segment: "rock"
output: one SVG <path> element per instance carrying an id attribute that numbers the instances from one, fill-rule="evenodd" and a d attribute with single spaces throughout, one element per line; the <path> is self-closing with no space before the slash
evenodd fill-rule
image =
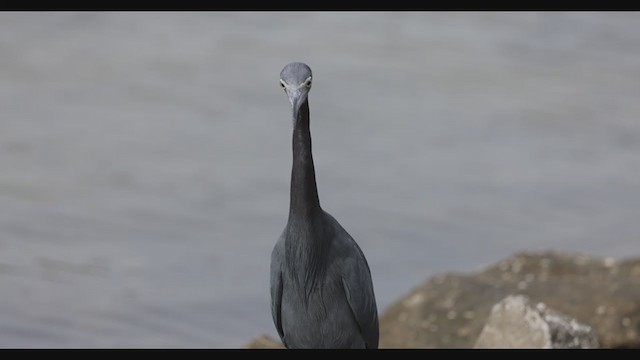
<path id="1" fill-rule="evenodd" d="M 489 317 L 475 344 L 474 348 L 525 348 L 529 349 L 542 348 L 598 348 L 598 343 L 596 335 L 592 328 L 554 311 L 542 303 L 538 303 L 534 308 L 526 296 L 519 295 L 517 296 L 508 296 L 493 307 Z"/>
<path id="2" fill-rule="evenodd" d="M 555 310 L 591 327 L 596 333 L 600 346 L 605 348 L 636 347 L 640 344 L 640 258 L 623 261 L 592 258 L 580 255 L 569 255 L 548 252 L 544 253 L 521 253 L 499 262 L 478 273 L 463 275 L 450 273 L 433 277 L 390 306 L 380 316 L 380 348 L 472 348 L 484 326 L 493 306 L 508 295 L 527 295 L 533 304 L 540 302 Z"/>
<path id="3" fill-rule="evenodd" d="M 276 340 L 269 335 L 263 334 L 253 340 L 245 346 L 245 348 L 254 349 L 280 349 L 284 348 L 283 344 L 278 340 Z"/>

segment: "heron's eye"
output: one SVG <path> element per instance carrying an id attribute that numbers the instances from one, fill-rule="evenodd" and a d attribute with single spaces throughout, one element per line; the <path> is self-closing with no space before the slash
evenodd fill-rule
<path id="1" fill-rule="evenodd" d="M 280 85 L 284 90 L 285 87 L 284 83 L 281 81 L 280 80 Z"/>
<path id="2" fill-rule="evenodd" d="M 305 82 L 305 86 L 309 88 L 310 86 L 311 88 L 311 79 L 309 79 Z"/>

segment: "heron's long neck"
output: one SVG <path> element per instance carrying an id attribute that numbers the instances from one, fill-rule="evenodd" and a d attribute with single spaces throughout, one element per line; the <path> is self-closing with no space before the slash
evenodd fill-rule
<path id="1" fill-rule="evenodd" d="M 309 124 L 309 106 L 307 100 L 302 105 L 297 119 L 294 120 L 293 141 L 293 163 L 291 179 L 290 202 L 290 209 L 287 227 L 288 231 L 286 243 L 287 263 L 297 285 L 304 289 L 304 300 L 308 300 L 323 272 L 324 259 L 327 246 L 322 220 L 322 211 L 320 207 L 317 191 L 311 147 L 311 140 Z"/>
<path id="2" fill-rule="evenodd" d="M 298 118 L 294 120 L 293 141 L 293 162 L 291 180 L 289 222 L 295 222 L 302 221 L 305 223 L 312 223 L 316 216 L 319 216 L 320 210 L 320 206 L 317 191 L 311 144 L 311 140 L 309 122 L 309 105 L 307 100 L 302 105 L 298 114 Z"/>

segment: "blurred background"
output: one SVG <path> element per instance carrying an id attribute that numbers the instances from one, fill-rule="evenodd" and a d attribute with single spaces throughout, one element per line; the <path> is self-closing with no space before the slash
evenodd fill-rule
<path id="1" fill-rule="evenodd" d="M 291 61 L 307 62 L 315 74 L 310 100 L 315 165 L 321 203 L 357 240 L 369 260 L 380 312 L 423 280 L 437 273 L 475 271 L 519 251 L 556 250 L 619 258 L 640 255 L 640 14 L 615 12 L 538 13 L 530 12 L 126 12 L 2 12 L 0 24 L 0 347 L 240 347 L 261 332 L 276 336 L 269 305 L 269 264 L 271 250 L 287 221 L 291 156 L 290 106 L 278 83 L 280 69 Z"/>

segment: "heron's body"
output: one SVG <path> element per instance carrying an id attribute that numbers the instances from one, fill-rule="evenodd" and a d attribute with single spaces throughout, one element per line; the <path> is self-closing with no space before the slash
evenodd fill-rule
<path id="1" fill-rule="evenodd" d="M 271 300 L 273 320 L 283 343 L 289 348 L 378 348 L 378 316 L 369 267 L 362 251 L 353 239 L 334 217 L 321 209 L 318 199 L 312 155 L 307 94 L 311 84 L 311 71 L 305 64 L 293 63 L 286 66 L 281 73 L 281 81 L 290 98 L 293 109 L 293 157 L 289 217 L 287 224 L 273 250 L 271 260 Z"/>

